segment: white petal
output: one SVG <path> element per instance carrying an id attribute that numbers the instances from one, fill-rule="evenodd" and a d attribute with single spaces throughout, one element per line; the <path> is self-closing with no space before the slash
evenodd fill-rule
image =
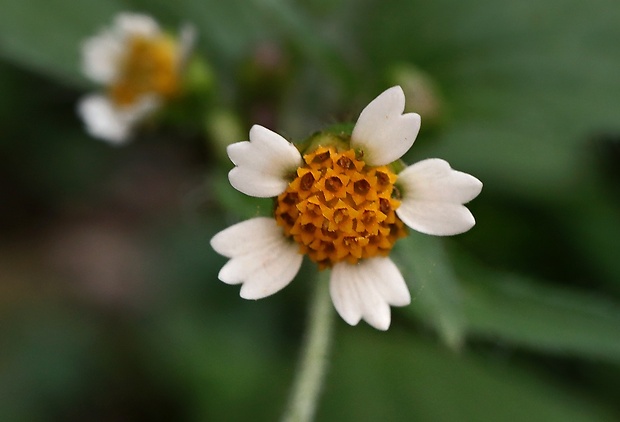
<path id="1" fill-rule="evenodd" d="M 396 212 L 400 219 L 410 227 L 423 233 L 434 235 L 453 235 L 465 232 L 475 225 L 475 219 L 469 210 L 463 205 L 476 197 L 482 189 L 482 183 L 471 175 L 451 169 L 450 165 L 446 161 L 439 159 L 427 159 L 408 167 L 398 175 L 398 184 L 402 195 L 401 204 Z"/>
<path id="2" fill-rule="evenodd" d="M 301 155 L 294 145 L 276 133 L 258 125 L 254 125 L 250 131 L 250 141 L 236 143 L 228 146 L 227 151 L 231 161 L 237 166 L 229 172 L 229 178 L 231 185 L 241 192 L 251 196 L 260 197 L 270 197 L 277 196 L 285 190 L 289 182 L 289 177 L 301 164 Z"/>
<path id="3" fill-rule="evenodd" d="M 130 36 L 139 35 L 147 37 L 152 37 L 160 34 L 161 31 L 156 21 L 149 16 L 136 13 L 128 13 L 121 13 L 116 16 L 114 22 L 114 26 L 117 33 L 123 36 Z"/>
<path id="4" fill-rule="evenodd" d="M 273 218 L 263 217 L 257 217 L 236 224 L 218 233 L 211 239 L 210 243 L 214 250 L 220 254 L 229 258 L 246 254 L 252 252 L 259 244 L 275 242 L 283 237 L 282 230 L 276 223 Z"/>
<path id="5" fill-rule="evenodd" d="M 402 157 L 413 144 L 420 128 L 421 120 L 420 116 L 415 113 L 403 114 L 405 103 L 405 97 L 401 86 L 395 86 L 385 91 L 364 108 L 358 119 L 351 136 L 351 148 L 360 149 L 364 152 L 364 160 L 367 164 L 375 166 L 386 165 Z"/>
<path id="6" fill-rule="evenodd" d="M 131 124 L 130 120 L 125 117 L 122 112 L 113 105 L 106 96 L 99 95 L 90 95 L 81 100 L 78 105 L 78 113 L 85 123 L 87 132 L 92 136 L 110 142 L 108 143 L 119 145 L 124 143 L 130 138 Z"/>
<path id="7" fill-rule="evenodd" d="M 400 271 L 394 263 L 388 257 L 379 257 L 366 260 L 369 268 L 369 273 L 372 273 L 375 286 L 380 293 L 383 299 L 389 304 L 393 306 L 405 306 L 410 304 L 411 300 L 410 293 L 406 283 Z"/>
<path id="8" fill-rule="evenodd" d="M 159 101 L 153 96 L 143 96 L 134 105 L 127 107 L 118 107 L 110 101 L 108 97 L 96 94 L 87 96 L 80 101 L 78 105 L 78 113 L 86 125 L 86 129 L 91 136 L 107 141 L 111 144 L 120 145 L 127 142 L 131 137 L 133 129 L 137 123 L 146 117 L 159 107 Z"/>
<path id="9" fill-rule="evenodd" d="M 98 35 L 87 39 L 81 44 L 82 58 L 82 70 L 87 77 L 96 82 L 103 84 L 110 84 L 118 75 L 119 67 L 119 63 L 125 48 L 123 41 L 112 31 L 107 30 L 102 32 Z"/>
<path id="10" fill-rule="evenodd" d="M 179 38 L 179 44 L 178 65 L 181 70 L 187 65 L 195 46 L 197 38 L 197 30 L 193 25 L 189 24 L 184 24 L 181 28 Z"/>
<path id="11" fill-rule="evenodd" d="M 389 305 L 398 306 L 404 306 L 410 303 L 410 295 L 405 282 L 399 270 L 389 258 L 378 257 L 360 261 L 354 265 L 343 262 L 333 266 L 330 282 L 330 292 L 335 308 L 344 320 L 351 325 L 356 325 L 362 318 L 375 328 L 386 331 L 389 327 L 391 318 Z"/>
<path id="12" fill-rule="evenodd" d="M 281 229 L 272 218 L 258 217 L 234 225 L 215 235 L 211 240 L 211 246 L 219 253 L 227 257 L 231 258 L 220 271 L 218 275 L 219 279 L 228 284 L 243 284 L 239 295 L 246 299 L 259 299 L 275 293 L 289 284 L 298 272 L 302 262 L 303 257 L 299 252 L 296 244 L 285 238 Z"/>

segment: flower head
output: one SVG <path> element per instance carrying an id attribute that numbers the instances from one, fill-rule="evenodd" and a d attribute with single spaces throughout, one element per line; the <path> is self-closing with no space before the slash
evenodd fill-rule
<path id="1" fill-rule="evenodd" d="M 174 38 L 161 30 L 158 24 L 150 16 L 128 13 L 121 13 L 115 19 L 113 25 L 93 37 L 86 40 L 82 45 L 83 71 L 89 79 L 104 86 L 105 92 L 88 95 L 79 102 L 78 111 L 85 123 L 88 131 L 91 135 L 116 144 L 124 143 L 129 139 L 136 124 L 158 109 L 162 103 L 178 95 L 181 88 L 181 74 L 193 44 L 194 32 L 191 27 L 183 27 L 179 40 Z"/>
<path id="2" fill-rule="evenodd" d="M 442 236 L 463 233 L 475 225 L 474 217 L 464 205 L 480 193 L 483 184 L 473 176 L 451 169 L 448 163 L 439 159 L 427 159 L 406 168 L 399 160 L 412 145 L 420 128 L 420 116 L 414 113 L 403 114 L 405 99 L 402 89 L 397 86 L 384 91 L 363 110 L 351 134 L 326 132 L 313 136 L 301 151 L 279 135 L 261 126 L 251 127 L 249 141 L 228 146 L 229 156 L 236 166 L 229 174 L 230 183 L 240 191 L 251 196 L 275 198 L 274 218 L 258 217 L 237 224 L 215 235 L 210 243 L 216 251 L 230 259 L 219 273 L 220 280 L 230 284 L 242 284 L 241 296 L 247 299 L 258 299 L 275 293 L 290 283 L 300 269 L 303 254 L 318 264 L 320 269 L 331 268 L 330 293 L 336 310 L 347 323 L 354 325 L 363 319 L 376 328 L 386 330 L 390 324 L 390 306 L 404 306 L 410 303 L 410 294 L 402 275 L 388 255 L 397 240 L 406 235 L 406 226 L 423 233 Z"/>

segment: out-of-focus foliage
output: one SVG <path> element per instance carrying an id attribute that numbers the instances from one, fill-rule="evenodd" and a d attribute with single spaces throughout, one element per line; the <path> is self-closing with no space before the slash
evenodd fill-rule
<path id="1" fill-rule="evenodd" d="M 620 97 L 620 4 L 613 0 L 445 0 L 425 1 L 141 0 L 0 0 L 0 369 L 0 421 L 165 420 L 275 420 L 281 414 L 295 366 L 314 269 L 310 263 L 290 286 L 273 297 L 252 303 L 239 298 L 237 289 L 217 281 L 217 272 L 225 260 L 210 249 L 209 238 L 224 227 L 245 217 L 269 214 L 271 202 L 251 200 L 228 187 L 222 141 L 260 122 L 296 141 L 329 124 L 354 119 L 365 104 L 394 81 L 395 69 L 418 69 L 431 78 L 440 114 L 422 120 L 422 131 L 406 160 L 410 163 L 426 157 L 439 157 L 484 181 L 483 193 L 469 206 L 478 221 L 472 232 L 444 240 L 413 233 L 398 244 L 394 254 L 414 297 L 410 306 L 393 310 L 393 327 L 385 334 L 364 326 L 350 327 L 339 321 L 319 420 L 376 420 L 611 421 L 620 418 L 616 392 L 620 389 Z M 79 69 L 79 42 L 106 25 L 122 9 L 152 14 L 174 32 L 182 23 L 192 23 L 200 33 L 196 51 L 210 61 L 216 85 L 211 111 L 189 129 L 165 125 L 149 127 L 129 146 L 116 149 L 87 137 L 75 113 L 75 103 L 89 88 Z"/>

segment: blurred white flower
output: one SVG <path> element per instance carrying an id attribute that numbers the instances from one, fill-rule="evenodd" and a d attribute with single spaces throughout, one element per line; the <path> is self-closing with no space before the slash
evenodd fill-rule
<path id="1" fill-rule="evenodd" d="M 178 39 L 162 31 L 158 24 L 149 16 L 131 13 L 122 13 L 116 17 L 111 27 L 105 29 L 95 36 L 84 41 L 82 45 L 83 71 L 88 78 L 104 87 L 104 92 L 91 94 L 82 99 L 78 106 L 78 112 L 84 121 L 88 132 L 93 136 L 114 144 L 121 144 L 129 140 L 136 125 L 161 107 L 164 102 L 178 95 L 181 88 L 181 74 L 192 48 L 196 36 L 191 26 L 184 26 Z"/>
<path id="2" fill-rule="evenodd" d="M 322 136 L 301 154 L 295 146 L 276 133 L 260 126 L 251 127 L 250 141 L 229 145 L 228 153 L 235 166 L 229 174 L 230 183 L 239 191 L 254 197 L 276 197 L 274 218 L 258 217 L 234 225 L 213 236 L 210 244 L 219 253 L 231 259 L 219 272 L 219 279 L 228 284 L 242 284 L 240 295 L 247 299 L 259 299 L 275 293 L 290 283 L 300 269 L 303 255 L 318 263 L 320 268 L 331 268 L 330 291 L 335 308 L 347 323 L 355 326 L 362 318 L 377 329 L 388 330 L 391 321 L 390 306 L 406 306 L 411 300 L 407 286 L 398 268 L 388 256 L 396 240 L 406 234 L 405 225 L 423 233 L 442 236 L 463 233 L 475 225 L 474 217 L 464 205 L 480 193 L 483 184 L 473 176 L 451 169 L 448 163 L 439 159 L 424 160 L 397 172 L 403 165 L 396 162 L 413 144 L 420 127 L 420 116 L 414 113 L 403 114 L 406 99 L 401 88 L 397 86 L 384 91 L 362 111 L 350 137 L 342 133 Z"/>

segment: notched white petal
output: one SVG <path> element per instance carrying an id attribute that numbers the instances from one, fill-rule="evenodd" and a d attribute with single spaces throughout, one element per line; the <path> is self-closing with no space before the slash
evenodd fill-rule
<path id="1" fill-rule="evenodd" d="M 391 259 L 384 257 L 378 257 L 376 258 L 367 260 L 367 264 L 369 268 L 369 273 L 372 273 L 375 286 L 387 303 L 393 306 L 405 306 L 410 304 L 411 300 L 410 292 L 404 279 L 400 271 Z"/>
<path id="2" fill-rule="evenodd" d="M 351 147 L 362 150 L 364 154 L 364 160 L 367 164 L 375 166 L 386 165 L 402 157 L 413 144 L 420 128 L 421 120 L 420 116 L 415 113 L 403 114 L 405 106 L 405 97 L 401 86 L 395 86 L 385 91 L 367 105 L 361 113 L 353 130 L 351 138 Z"/>
<path id="3" fill-rule="evenodd" d="M 302 262 L 303 256 L 298 253 L 298 246 L 284 237 L 282 230 L 272 218 L 258 217 L 239 223 L 228 228 L 215 235 L 211 240 L 211 245 L 215 251 L 227 257 L 231 258 L 219 272 L 218 278 L 228 284 L 243 284 L 240 293 L 241 297 L 248 299 L 259 299 L 275 293 L 289 284 L 298 272 Z"/>
<path id="4" fill-rule="evenodd" d="M 344 321 L 351 325 L 356 325 L 362 319 L 362 310 L 360 304 L 360 300 L 356 286 L 356 280 L 353 276 L 354 269 L 350 269 L 345 263 L 338 263 L 333 267 L 330 279 L 330 294 L 335 308 Z"/>
<path id="5" fill-rule="evenodd" d="M 231 161 L 237 166 L 228 174 L 231 185 L 241 192 L 251 196 L 260 197 L 270 197 L 277 196 L 285 190 L 289 182 L 289 177 L 301 164 L 302 160 L 301 155 L 295 146 L 277 133 L 258 125 L 254 125 L 250 131 L 250 141 L 236 143 L 228 146 L 227 151 Z"/>
<path id="6" fill-rule="evenodd" d="M 423 233 L 442 236 L 459 234 L 467 231 L 475 225 L 475 219 L 469 210 L 463 205 L 473 199 L 481 192 L 482 184 L 479 180 L 468 174 L 454 170 L 450 166 L 446 161 L 439 159 L 426 159 L 407 168 L 398 175 L 398 183 L 402 196 L 400 205 L 396 212 L 400 219 L 410 227 Z"/>
<path id="7" fill-rule="evenodd" d="M 210 243 L 213 249 L 218 253 L 229 258 L 247 254 L 253 250 L 258 246 L 266 242 L 274 242 L 283 237 L 282 231 L 273 218 L 263 217 L 256 217 L 236 224 L 225 229 L 218 233 L 211 239 Z"/>
<path id="8" fill-rule="evenodd" d="M 264 254 L 261 258 L 261 265 L 252 272 L 247 278 L 240 291 L 240 296 L 245 299 L 260 299 L 272 295 L 288 285 L 294 278 L 297 274 L 302 263 L 303 257 L 298 251 L 298 245 L 285 241 Z"/>
<path id="9" fill-rule="evenodd" d="M 390 306 L 404 306 L 410 303 L 410 294 L 403 278 L 399 270 L 389 258 L 379 257 L 360 261 L 354 265 L 344 262 L 339 263 L 333 266 L 330 282 L 330 292 L 335 308 L 344 320 L 351 325 L 355 325 L 362 319 L 379 330 L 388 330 L 391 321 Z"/>

